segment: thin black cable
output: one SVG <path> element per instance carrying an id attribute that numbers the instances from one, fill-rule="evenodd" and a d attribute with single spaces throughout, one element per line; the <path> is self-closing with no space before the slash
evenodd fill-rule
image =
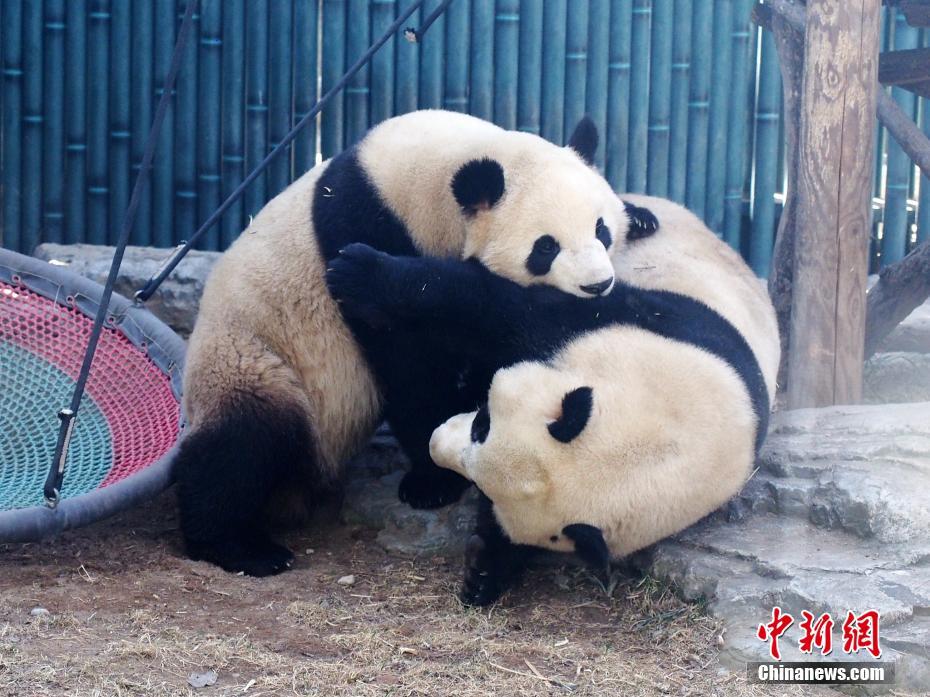
<path id="1" fill-rule="evenodd" d="M 419 28 L 409 27 L 405 28 L 404 35 L 407 40 L 412 43 L 419 43 L 430 27 L 446 9 L 452 0 L 443 0 L 425 20 Z"/>
<path id="2" fill-rule="evenodd" d="M 246 177 L 220 206 L 167 260 L 163 266 L 146 283 L 134 296 L 136 301 L 141 303 L 147 301 L 155 291 L 190 250 L 199 237 L 216 224 L 224 213 L 236 202 L 246 189 L 280 153 L 286 149 L 298 134 L 347 83 L 394 34 L 403 24 L 426 0 L 417 0 L 402 13 L 385 32 L 350 68 L 330 90 L 318 100 L 314 106 L 285 136 L 281 141 Z M 447 1 L 442 8 L 448 5 Z"/>
<path id="3" fill-rule="evenodd" d="M 166 77 L 151 128 L 148 134 L 139 171 L 123 221 L 113 258 L 96 313 L 88 343 L 69 407 L 64 408 L 57 414 L 61 422 L 54 457 L 49 470 L 43 491 L 46 504 L 54 509 L 59 500 L 69 445 L 76 415 L 80 406 L 105 319 L 107 315 L 112 292 L 141 201 L 141 194 L 149 179 L 155 149 L 181 64 L 183 52 L 192 32 L 195 9 L 199 0 L 188 0 L 178 37 L 172 56 L 169 72 Z"/>

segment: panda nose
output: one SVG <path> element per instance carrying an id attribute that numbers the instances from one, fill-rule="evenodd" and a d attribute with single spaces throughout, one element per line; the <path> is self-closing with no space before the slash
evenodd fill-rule
<path id="1" fill-rule="evenodd" d="M 613 282 L 613 278 L 609 278 L 604 281 L 588 285 L 580 286 L 581 290 L 591 295 L 596 296 L 600 295 L 611 286 Z"/>

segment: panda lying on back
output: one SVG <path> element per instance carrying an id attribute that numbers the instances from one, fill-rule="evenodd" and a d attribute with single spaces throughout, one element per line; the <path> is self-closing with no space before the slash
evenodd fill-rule
<path id="1" fill-rule="evenodd" d="M 413 466 L 400 485 L 400 497 L 415 507 L 435 507 L 455 500 L 468 482 L 457 474 L 434 466 L 427 447 L 433 428 L 484 398 L 492 375 L 436 343 L 429 332 L 383 330 L 341 314 L 325 286 L 324 269 L 344 245 L 360 241 L 392 255 L 474 258 L 523 285 L 545 283 L 582 298 L 608 292 L 615 277 L 610 254 L 649 226 L 647 214 L 618 200 L 604 179 L 589 166 L 597 138 L 592 122 L 582 121 L 567 147 L 555 146 L 534 135 L 508 131 L 465 114 L 423 110 L 394 118 L 375 127 L 360 143 L 310 171 L 267 204 L 217 264 L 206 285 L 186 361 L 183 402 L 189 425 L 176 461 L 181 527 L 190 556 L 260 577 L 287 569 L 293 555 L 271 539 L 265 527 L 268 512 L 282 508 L 280 499 L 295 491 L 309 501 L 338 484 L 344 463 L 368 441 L 381 417 L 387 417 Z"/>
<path id="2" fill-rule="evenodd" d="M 434 461 L 475 481 L 484 493 L 476 534 L 470 542 L 463 600 L 477 605 L 492 602 L 505 590 L 534 547 L 574 552 L 603 569 L 611 557 L 621 557 L 686 527 L 720 506 L 743 485 L 766 431 L 778 359 L 778 337 L 770 302 L 750 271 L 698 222 L 699 229 L 679 240 L 700 274 L 713 271 L 724 280 L 704 279 L 657 256 L 649 278 L 636 278 L 635 267 L 618 266 L 618 280 L 610 295 L 589 299 L 574 298 L 547 287 L 521 288 L 476 263 L 390 257 L 357 244 L 345 250 L 329 274 L 330 286 L 347 311 L 387 326 L 428 326 L 461 352 L 483 356 L 498 368 L 484 408 L 453 417 L 434 432 L 430 448 Z M 655 247 L 681 209 L 670 202 L 642 200 L 659 218 L 660 232 L 638 245 Z M 659 289 L 663 268 L 676 273 L 664 282 L 692 295 Z M 716 268 L 700 264 L 716 257 Z M 624 274 L 646 287 L 631 285 Z M 635 257 L 636 244 L 624 254 Z"/>

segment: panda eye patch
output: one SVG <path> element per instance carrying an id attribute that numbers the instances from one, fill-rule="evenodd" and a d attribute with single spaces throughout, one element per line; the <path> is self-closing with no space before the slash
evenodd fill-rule
<path id="1" fill-rule="evenodd" d="M 554 260 L 558 254 L 561 248 L 557 240 L 550 235 L 544 235 L 537 238 L 529 255 L 526 261 L 526 267 L 531 274 L 538 276 L 544 275 L 548 273 Z"/>
<path id="2" fill-rule="evenodd" d="M 608 250 L 612 242 L 612 236 L 610 230 L 604 222 L 603 218 L 598 218 L 596 224 L 595 235 L 598 241 L 600 241 L 604 246 Z"/>

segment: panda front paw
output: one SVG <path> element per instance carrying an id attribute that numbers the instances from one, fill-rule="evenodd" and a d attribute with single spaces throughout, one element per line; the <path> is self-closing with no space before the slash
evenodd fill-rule
<path id="1" fill-rule="evenodd" d="M 510 585 L 511 575 L 507 571 L 507 560 L 499 557 L 493 545 L 488 545 L 480 535 L 474 534 L 467 542 L 465 554 L 465 571 L 463 583 L 459 596 L 462 603 L 469 606 L 480 607 L 491 604 L 498 600 Z"/>
<path id="2" fill-rule="evenodd" d="M 326 271 L 326 280 L 332 297 L 339 303 L 344 314 L 359 320 L 368 325 L 377 328 L 385 326 L 388 322 L 388 317 L 380 305 L 380 300 L 385 297 L 383 290 L 379 287 L 380 274 L 383 264 L 384 258 L 389 256 L 365 244 L 353 243 L 342 249 L 330 263 Z"/>
<path id="3" fill-rule="evenodd" d="M 631 241 L 651 236 L 658 230 L 660 225 L 658 220 L 651 210 L 623 201 L 630 224 L 627 234 L 627 239 Z"/>
<path id="4" fill-rule="evenodd" d="M 471 485 L 470 481 L 452 471 L 433 467 L 434 471 L 412 471 L 405 474 L 399 485 L 398 496 L 401 501 L 416 509 L 436 509 L 455 502 L 460 498 L 465 489 Z"/>

